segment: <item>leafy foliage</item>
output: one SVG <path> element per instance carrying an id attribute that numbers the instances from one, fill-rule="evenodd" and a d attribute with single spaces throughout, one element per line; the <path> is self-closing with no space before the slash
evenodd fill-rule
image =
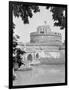
<path id="1" fill-rule="evenodd" d="M 28 3 L 26 3 L 22 2 L 24 3 L 20 2 L 22 3 L 16 2 L 12 3 L 11 4 L 12 10 L 15 17 L 19 17 L 19 15 L 22 19 L 24 23 L 24 24 L 28 24 L 29 22 L 29 18 L 32 18 L 33 14 L 33 11 L 35 13 L 40 11 L 39 6 L 39 5 Z M 64 10 L 66 14 L 66 7 L 64 6 L 55 6 L 49 5 L 45 7 L 47 8 L 46 9 L 52 8 L 49 10 L 54 14 L 52 15 L 55 22 L 54 25 L 56 26 L 60 26 L 61 30 L 62 29 L 66 27 L 66 15 L 63 15 Z M 57 22 L 56 23 L 56 21 L 57 21 Z"/>
<path id="2" fill-rule="evenodd" d="M 64 29 L 66 26 L 66 15 L 63 14 L 64 11 L 66 11 L 66 8 L 61 6 L 57 7 L 59 6 L 47 6 L 46 9 L 49 9 L 50 7 L 50 11 L 54 14 L 52 15 L 55 22 L 54 25 L 56 26 L 60 26 L 61 29 Z M 59 22 L 56 22 L 57 21 Z"/>
<path id="3" fill-rule="evenodd" d="M 12 8 L 12 11 L 15 17 L 19 17 L 19 16 L 21 17 L 24 23 L 25 24 L 29 23 L 28 17 L 32 18 L 33 15 L 33 12 L 35 13 L 40 11 L 38 5 L 26 4 L 25 3 L 17 3 L 16 1 L 15 3 L 11 3 L 11 8 Z M 20 48 L 17 48 L 18 45 L 17 39 L 19 39 L 19 36 L 17 35 L 16 36 L 13 36 L 13 54 L 15 54 L 13 55 L 13 63 L 18 63 L 19 64 L 19 67 L 23 63 L 21 62 L 22 59 L 21 56 L 23 54 L 26 52 L 21 50 Z M 15 28 L 15 24 L 13 22 L 12 27 L 13 29 Z M 32 11 L 34 11 L 32 12 Z M 13 32 L 14 33 L 14 32 Z"/>
<path id="4" fill-rule="evenodd" d="M 21 65 L 22 63 L 23 65 L 21 55 L 22 55 L 26 52 L 24 51 L 23 51 L 19 48 L 17 48 L 18 44 L 17 39 L 19 39 L 19 37 L 19 36 L 17 35 L 13 36 L 13 64 L 18 63 L 19 68 Z"/>
<path id="5" fill-rule="evenodd" d="M 31 19 L 33 15 L 33 11 L 35 13 L 40 11 L 38 5 L 27 4 L 21 3 L 17 2 L 19 3 L 14 2 L 16 3 L 12 2 L 14 3 L 10 3 L 10 8 L 12 9 L 12 13 L 13 13 L 15 17 L 21 17 L 24 23 L 24 24 L 28 24 L 29 22 L 29 16 Z M 21 55 L 27 52 L 23 51 L 19 48 L 17 48 L 18 44 L 18 42 L 17 42 L 19 38 L 19 37 L 20 36 L 16 35 L 14 36 L 13 37 L 13 66 L 14 68 L 14 64 L 17 63 L 18 63 L 19 68 L 21 65 L 21 64 L 25 64 L 21 62 L 23 61 L 22 60 Z M 15 25 L 12 21 L 12 27 L 11 25 L 12 29 L 15 29 Z M 15 33 L 13 30 L 13 35 Z"/>
<path id="6" fill-rule="evenodd" d="M 20 16 L 24 22 L 24 24 L 30 23 L 29 22 L 28 17 L 32 18 L 33 14 L 32 11 L 35 13 L 40 11 L 38 5 L 33 4 L 35 5 L 23 3 L 12 3 L 11 8 L 12 6 L 13 12 L 15 17 L 19 17 Z"/>

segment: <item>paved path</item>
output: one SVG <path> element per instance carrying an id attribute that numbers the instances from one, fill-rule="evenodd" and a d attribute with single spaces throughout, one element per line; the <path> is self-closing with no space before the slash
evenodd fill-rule
<path id="1" fill-rule="evenodd" d="M 16 79 L 13 83 L 13 85 L 27 85 L 38 84 L 42 84 L 55 83 L 61 83 L 65 82 L 65 68 L 64 64 L 62 65 L 45 65 L 33 66 L 33 69 L 29 71 L 16 71 L 17 78 Z"/>

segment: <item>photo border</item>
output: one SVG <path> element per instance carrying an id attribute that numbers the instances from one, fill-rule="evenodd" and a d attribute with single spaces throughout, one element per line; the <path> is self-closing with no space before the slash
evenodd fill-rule
<path id="1" fill-rule="evenodd" d="M 39 3 L 33 2 L 28 2 L 14 1 L 9 1 L 9 89 L 20 88 L 28 88 L 37 87 L 41 87 L 54 86 L 60 86 L 67 85 L 67 5 L 65 4 L 59 4 L 45 3 L 41 3 L 37 2 Z M 19 86 L 21 85 L 17 86 L 13 86 L 13 82 L 12 78 L 13 72 L 12 68 L 13 66 L 13 56 L 12 58 L 13 52 L 13 47 L 12 49 L 13 41 L 13 27 L 12 29 L 13 25 L 12 21 L 13 23 L 12 19 L 13 21 L 12 13 L 12 9 L 13 11 L 12 4 L 15 3 L 20 3 L 21 4 L 22 3 L 28 5 L 26 4 L 30 4 L 34 5 L 35 4 L 41 6 L 47 6 L 45 5 L 49 6 L 47 5 L 52 6 L 62 6 L 66 8 L 66 13 L 65 11 L 66 15 L 66 24 L 65 28 L 66 26 L 65 31 L 65 82 L 63 83 L 58 83 L 44 84 L 30 85 L 23 85 Z"/>

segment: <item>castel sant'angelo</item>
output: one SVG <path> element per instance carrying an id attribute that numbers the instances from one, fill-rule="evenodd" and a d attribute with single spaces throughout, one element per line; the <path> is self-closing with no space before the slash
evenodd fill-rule
<path id="1" fill-rule="evenodd" d="M 30 33 L 30 42 L 25 44 L 20 45 L 22 46 L 22 50 L 24 50 L 26 52 L 23 56 L 24 59 L 27 60 L 31 61 L 34 60 L 39 60 L 41 58 L 59 58 L 60 56 L 60 50 L 59 49 L 62 45 L 62 38 L 61 33 L 58 33 L 51 31 L 50 26 L 45 24 L 46 25 L 38 26 L 36 32 L 34 32 Z"/>

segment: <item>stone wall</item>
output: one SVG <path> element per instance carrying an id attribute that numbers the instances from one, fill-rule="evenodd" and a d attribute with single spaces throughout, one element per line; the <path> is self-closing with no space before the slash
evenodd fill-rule
<path id="1" fill-rule="evenodd" d="M 50 46 L 46 45 L 48 46 L 44 45 L 45 46 L 41 45 L 40 46 L 38 45 L 34 45 L 36 44 L 32 45 L 29 45 L 28 47 L 28 45 L 24 48 L 26 49 L 22 48 L 23 52 L 25 49 L 26 52 L 30 52 L 43 51 L 51 51 L 49 52 L 53 51 L 51 52 L 55 51 L 58 51 L 59 50 L 59 46 Z"/>
<path id="2" fill-rule="evenodd" d="M 30 38 L 30 43 L 43 43 L 47 42 L 45 43 L 49 42 L 53 42 L 53 43 L 60 42 L 61 44 L 61 36 L 55 35 L 47 35 L 41 34 L 39 35 L 31 35 Z M 51 44 L 51 43 L 50 43 L 50 44 Z"/>

